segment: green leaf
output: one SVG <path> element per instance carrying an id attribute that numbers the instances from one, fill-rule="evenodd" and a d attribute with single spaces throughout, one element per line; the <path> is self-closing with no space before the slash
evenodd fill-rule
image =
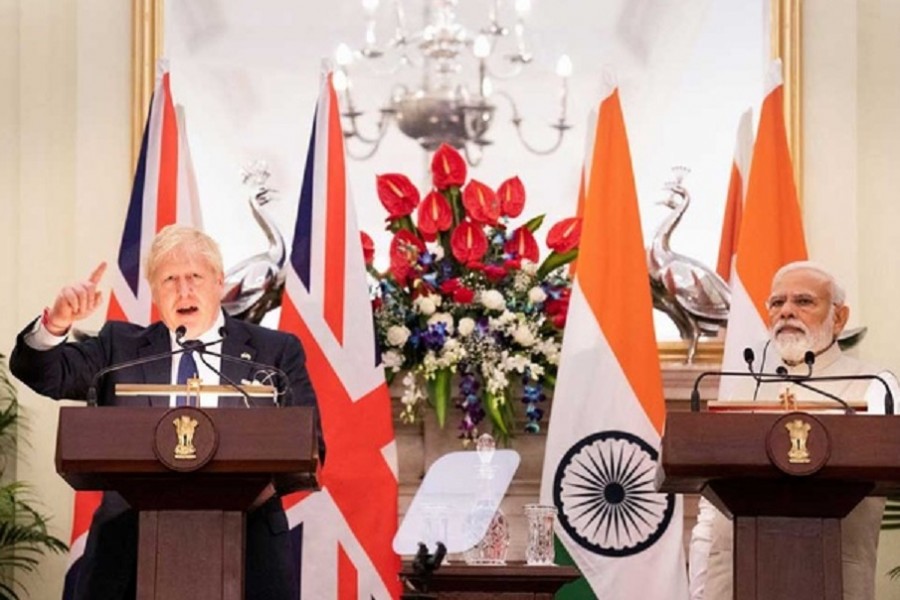
<path id="1" fill-rule="evenodd" d="M 504 393 L 496 394 L 486 393 L 484 400 L 485 411 L 490 418 L 495 430 L 500 434 L 498 437 L 508 441 L 509 435 L 509 428 L 503 413 L 503 405 L 509 403 L 505 401 Z"/>
<path id="2" fill-rule="evenodd" d="M 556 269 L 573 261 L 578 255 L 578 249 L 574 249 L 564 253 L 559 253 L 555 251 L 551 252 L 539 267 L 536 274 L 538 281 L 543 281 L 547 275 Z"/>
<path id="3" fill-rule="evenodd" d="M 418 231 L 410 215 L 407 215 L 394 220 L 389 220 L 387 229 L 391 232 L 394 233 L 404 228 L 419 237 Z"/>
<path id="4" fill-rule="evenodd" d="M 452 373 L 449 368 L 438 370 L 435 374 L 434 378 L 428 380 L 429 397 L 432 403 L 439 426 L 442 430 L 444 428 L 448 406 L 450 403 L 450 394 Z"/>
<path id="5" fill-rule="evenodd" d="M 461 191 L 459 186 L 452 186 L 442 191 L 443 194 L 450 204 L 453 216 L 453 227 L 457 226 L 464 219 L 465 213 L 461 198 Z"/>
<path id="6" fill-rule="evenodd" d="M 526 222 L 524 226 L 533 233 L 541 226 L 546 215 L 541 214 L 535 217 Z"/>

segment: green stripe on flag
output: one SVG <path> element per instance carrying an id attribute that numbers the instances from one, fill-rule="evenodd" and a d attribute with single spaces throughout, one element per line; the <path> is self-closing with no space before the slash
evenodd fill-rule
<path id="1" fill-rule="evenodd" d="M 561 587 L 555 595 L 555 600 L 596 600 L 596 597 L 586 578 L 582 576 L 576 580 Z M 572 566 L 579 569 L 565 547 L 560 541 L 558 536 L 554 536 L 555 564 L 563 566 Z"/>

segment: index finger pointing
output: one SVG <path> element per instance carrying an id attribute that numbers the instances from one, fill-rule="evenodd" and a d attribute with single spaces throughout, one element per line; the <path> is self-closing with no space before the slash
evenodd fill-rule
<path id="1" fill-rule="evenodd" d="M 107 267 L 107 263 L 104 261 L 99 264 L 91 274 L 89 278 L 89 281 L 94 284 L 98 284 L 102 277 Z"/>

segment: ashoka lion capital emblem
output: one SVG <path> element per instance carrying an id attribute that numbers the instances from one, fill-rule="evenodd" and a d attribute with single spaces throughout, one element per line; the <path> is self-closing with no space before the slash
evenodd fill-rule
<path id="1" fill-rule="evenodd" d="M 182 415 L 173 419 L 173 424 L 176 430 L 177 442 L 174 452 L 174 458 L 177 460 L 183 460 L 196 459 L 196 449 L 193 443 L 195 431 L 198 425 L 198 421 L 188 415 Z"/>
<path id="2" fill-rule="evenodd" d="M 790 449 L 788 453 L 789 462 L 795 464 L 801 464 L 810 463 L 810 456 L 807 444 L 809 433 L 812 426 L 801 419 L 796 419 L 785 424 L 785 428 L 788 431 L 790 439 Z"/>

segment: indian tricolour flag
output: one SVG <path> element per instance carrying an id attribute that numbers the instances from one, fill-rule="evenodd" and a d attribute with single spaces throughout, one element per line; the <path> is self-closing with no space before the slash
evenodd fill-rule
<path id="1" fill-rule="evenodd" d="M 753 154 L 731 285 L 732 299 L 724 350 L 723 365 L 724 370 L 738 370 L 746 368 L 743 356 L 744 348 L 756 346 L 767 337 L 767 311 L 765 307 L 774 274 L 785 264 L 807 258 L 802 219 L 797 197 L 784 120 L 783 86 L 780 61 L 775 60 L 768 73 L 766 95 L 763 102 Z M 721 399 L 732 399 L 738 378 L 722 378 L 719 393 Z"/>
<path id="2" fill-rule="evenodd" d="M 681 497 L 655 492 L 654 480 L 665 416 L 665 406 L 652 315 L 652 304 L 631 161 L 618 92 L 614 89 L 600 106 L 584 208 L 579 260 L 572 292 L 548 434 L 540 501 L 557 506 L 559 513 L 556 533 L 562 553 L 569 556 L 580 569 L 591 589 L 570 590 L 572 598 L 598 597 L 610 600 L 687 599 L 687 582 L 682 542 L 683 519 Z"/>
<path id="3" fill-rule="evenodd" d="M 726 200 L 726 204 L 721 231 L 719 251 L 717 261 L 716 271 L 725 282 L 730 282 L 733 269 L 733 264 L 739 240 L 739 229 L 741 224 L 753 145 L 752 109 L 747 109 L 741 116 L 739 123 Z"/>

